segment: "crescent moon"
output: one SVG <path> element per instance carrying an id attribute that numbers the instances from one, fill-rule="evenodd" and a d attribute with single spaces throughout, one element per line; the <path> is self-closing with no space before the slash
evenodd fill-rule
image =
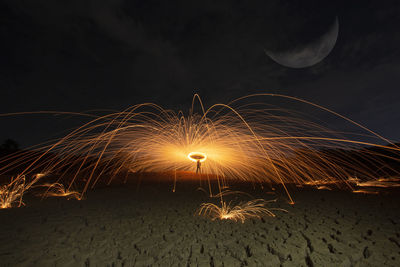
<path id="1" fill-rule="evenodd" d="M 294 68 L 303 68 L 313 66 L 321 61 L 331 52 L 334 47 L 336 43 L 339 31 L 339 26 L 338 17 L 336 17 L 334 22 L 330 29 L 315 42 L 308 45 L 304 47 L 290 51 L 286 51 L 281 53 L 275 53 L 270 51 L 264 50 L 267 55 L 277 63 L 287 67 Z"/>

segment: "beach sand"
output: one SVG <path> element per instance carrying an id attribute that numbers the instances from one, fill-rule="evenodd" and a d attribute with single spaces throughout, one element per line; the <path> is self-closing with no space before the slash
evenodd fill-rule
<path id="1" fill-rule="evenodd" d="M 80 201 L 61 198 L 50 198 L 42 200 L 29 195 L 24 198 L 26 207 L 0 210 L 0 266 L 7 266 L 385 266 L 400 266 L 400 210 L 399 191 L 383 195 L 366 195 L 340 191 L 290 188 L 296 205 L 288 205 L 286 196 L 279 190 L 273 195 L 270 189 L 248 187 L 236 188 L 251 194 L 254 198 L 277 199 L 270 207 L 285 209 L 289 212 L 275 211 L 276 217 L 265 217 L 261 219 L 249 219 L 242 223 L 197 216 L 196 212 L 203 201 L 218 203 L 218 199 L 211 199 L 207 193 L 197 189 L 198 184 L 191 182 L 180 182 L 172 193 L 172 183 L 143 183 L 139 186 L 130 184 L 96 188 L 86 194 L 85 199 Z M 249 200 L 246 196 L 240 195 L 240 199 Z"/>

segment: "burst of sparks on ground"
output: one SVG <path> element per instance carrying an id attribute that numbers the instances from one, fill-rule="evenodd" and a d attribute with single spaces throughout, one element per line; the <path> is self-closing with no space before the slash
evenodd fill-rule
<path id="1" fill-rule="evenodd" d="M 175 183 L 178 178 L 176 173 L 180 171 L 193 172 L 201 163 L 202 175 L 207 176 L 209 189 L 211 193 L 210 179 L 218 179 L 219 193 L 231 179 L 240 181 L 281 184 L 287 193 L 289 204 L 294 202 L 285 184 L 324 186 L 340 186 L 344 185 L 354 191 L 354 183 L 348 179 L 356 173 L 365 180 L 373 181 L 380 177 L 398 172 L 386 166 L 387 172 L 383 172 L 381 167 L 387 164 L 381 159 L 386 157 L 393 161 L 400 162 L 399 147 L 365 127 L 343 116 L 311 102 L 283 95 L 261 94 L 238 99 L 228 104 L 217 104 L 205 109 L 198 95 L 194 96 L 191 109 L 188 115 L 168 110 L 151 103 L 139 104 L 120 112 L 99 116 L 85 114 L 93 119 L 52 144 L 14 155 L 0 162 L 8 162 L 0 169 L 0 173 L 15 169 L 22 168 L 21 176 L 39 172 L 50 173 L 59 177 L 56 183 L 62 180 L 68 186 L 63 193 L 70 192 L 71 188 L 82 185 L 81 196 L 107 175 L 110 182 L 119 175 L 144 172 L 175 173 Z M 301 114 L 258 102 L 253 104 L 246 101 L 252 97 L 278 97 L 308 105 L 344 120 L 365 131 L 367 135 L 351 135 L 355 138 L 348 138 L 348 133 L 340 133 L 327 128 Z M 361 156 L 348 153 L 369 145 L 392 151 L 393 155 L 388 156 L 376 151 L 365 151 Z M 365 141 L 364 137 L 386 142 L 391 145 L 379 145 Z M 236 210 L 225 203 L 221 209 Z M 199 112 L 194 112 L 196 100 L 199 104 Z M 242 211 L 245 203 L 237 208 Z M 207 210 L 215 210 L 211 204 Z M 11 190 L 14 185 L 10 184 L 7 190 Z"/>
<path id="2" fill-rule="evenodd" d="M 27 182 L 25 175 L 19 175 L 14 178 L 11 178 L 11 181 L 7 184 L 2 185 L 0 188 L 0 209 L 12 208 L 15 204 L 19 207 L 24 205 L 23 198 L 24 193 L 29 189 L 43 176 L 37 174 L 31 182 Z"/>
<path id="3" fill-rule="evenodd" d="M 286 210 L 277 208 L 267 209 L 266 205 L 271 202 L 275 202 L 276 200 L 267 201 L 263 199 L 256 199 L 245 202 L 241 202 L 235 205 L 232 204 L 232 202 L 226 203 L 225 201 L 221 201 L 221 207 L 218 206 L 212 203 L 203 203 L 198 211 L 198 215 L 209 216 L 213 220 L 217 219 L 224 220 L 228 220 L 239 221 L 244 223 L 246 219 L 255 218 L 261 218 L 267 216 L 276 217 L 272 210 L 278 210 L 287 212 Z"/>
<path id="4" fill-rule="evenodd" d="M 43 187 L 47 188 L 45 192 L 43 193 L 37 194 L 45 198 L 48 197 L 65 197 L 68 199 L 72 199 L 81 200 L 81 193 L 77 191 L 74 191 L 66 189 L 64 185 L 59 183 L 55 183 L 49 184 L 50 183 L 47 183 L 43 184 L 37 186 L 39 187 Z"/>

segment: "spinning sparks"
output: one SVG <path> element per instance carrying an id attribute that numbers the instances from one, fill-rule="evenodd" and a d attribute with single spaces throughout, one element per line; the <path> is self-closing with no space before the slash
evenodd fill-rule
<path id="1" fill-rule="evenodd" d="M 188 154 L 188 158 L 193 161 L 196 162 L 201 161 L 199 162 L 204 162 L 207 158 L 206 154 L 205 154 L 201 152 L 192 152 Z"/>
<path id="2" fill-rule="evenodd" d="M 213 220 L 217 219 L 224 220 L 228 220 L 239 221 L 244 223 L 246 219 L 253 218 L 261 218 L 264 216 L 268 216 L 275 217 L 275 214 L 270 210 L 278 210 L 282 211 L 287 212 L 286 210 L 277 208 L 269 209 L 265 207 L 268 203 L 277 201 L 273 200 L 267 201 L 263 199 L 257 199 L 246 202 L 241 202 L 237 205 L 231 205 L 231 202 L 227 203 L 221 200 L 221 208 L 212 203 L 203 203 L 198 211 L 198 215 L 209 216 Z"/>
<path id="3" fill-rule="evenodd" d="M 200 173 L 201 167 L 201 175 L 194 175 L 196 179 L 207 178 L 211 195 L 211 179 L 217 180 L 219 193 L 231 180 L 256 183 L 281 184 L 287 195 L 289 203 L 294 203 L 286 184 L 322 186 L 330 189 L 334 186 L 354 189 L 354 183 L 348 179 L 356 173 L 364 181 L 374 181 L 379 177 L 399 176 L 399 172 L 386 162 L 400 163 L 400 148 L 381 136 L 363 126 L 321 106 L 300 99 L 280 95 L 264 94 L 250 96 L 238 99 L 228 104 L 216 104 L 206 109 L 197 94 L 193 98 L 192 107 L 187 115 L 180 111 L 176 113 L 151 103 L 139 104 L 121 112 L 100 116 L 89 114 L 80 114 L 94 118 L 63 138 L 47 146 L 13 155 L 1 162 L 0 174 L 12 170 L 17 170 L 21 177 L 35 173 L 51 173 L 59 177 L 48 193 L 78 198 L 77 193 L 70 188 L 82 188 L 80 198 L 90 187 L 94 187 L 98 182 L 110 183 L 120 176 L 129 177 L 129 173 L 174 173 L 175 182 L 179 173 Z M 326 112 L 348 122 L 367 133 L 367 135 L 342 133 L 329 129 L 299 113 L 260 103 L 260 97 L 278 97 L 308 105 L 321 111 Z M 246 217 L 257 217 L 263 215 L 273 216 L 264 206 L 267 202 L 260 200 L 245 202 L 235 206 L 225 203 L 221 197 L 221 209 L 213 204 L 204 204 L 200 211 L 222 219 L 230 219 L 243 222 Z M 3 195 L 23 196 L 19 192 L 24 191 L 24 183 L 15 182 L 2 189 Z M 371 138 L 388 143 L 388 145 L 380 145 L 368 142 Z M 251 97 L 257 97 L 257 103 L 247 103 Z M 364 146 L 374 146 L 376 149 L 365 149 Z M 199 112 L 195 112 L 195 103 L 198 107 Z M 67 184 L 66 189 L 60 184 Z"/>

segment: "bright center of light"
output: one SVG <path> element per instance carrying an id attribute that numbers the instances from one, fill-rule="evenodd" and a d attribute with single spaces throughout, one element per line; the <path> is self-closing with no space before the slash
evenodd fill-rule
<path id="1" fill-rule="evenodd" d="M 193 161 L 195 162 L 200 161 L 200 162 L 204 162 L 207 158 L 206 154 L 201 152 L 191 152 L 188 154 L 188 158 Z"/>

